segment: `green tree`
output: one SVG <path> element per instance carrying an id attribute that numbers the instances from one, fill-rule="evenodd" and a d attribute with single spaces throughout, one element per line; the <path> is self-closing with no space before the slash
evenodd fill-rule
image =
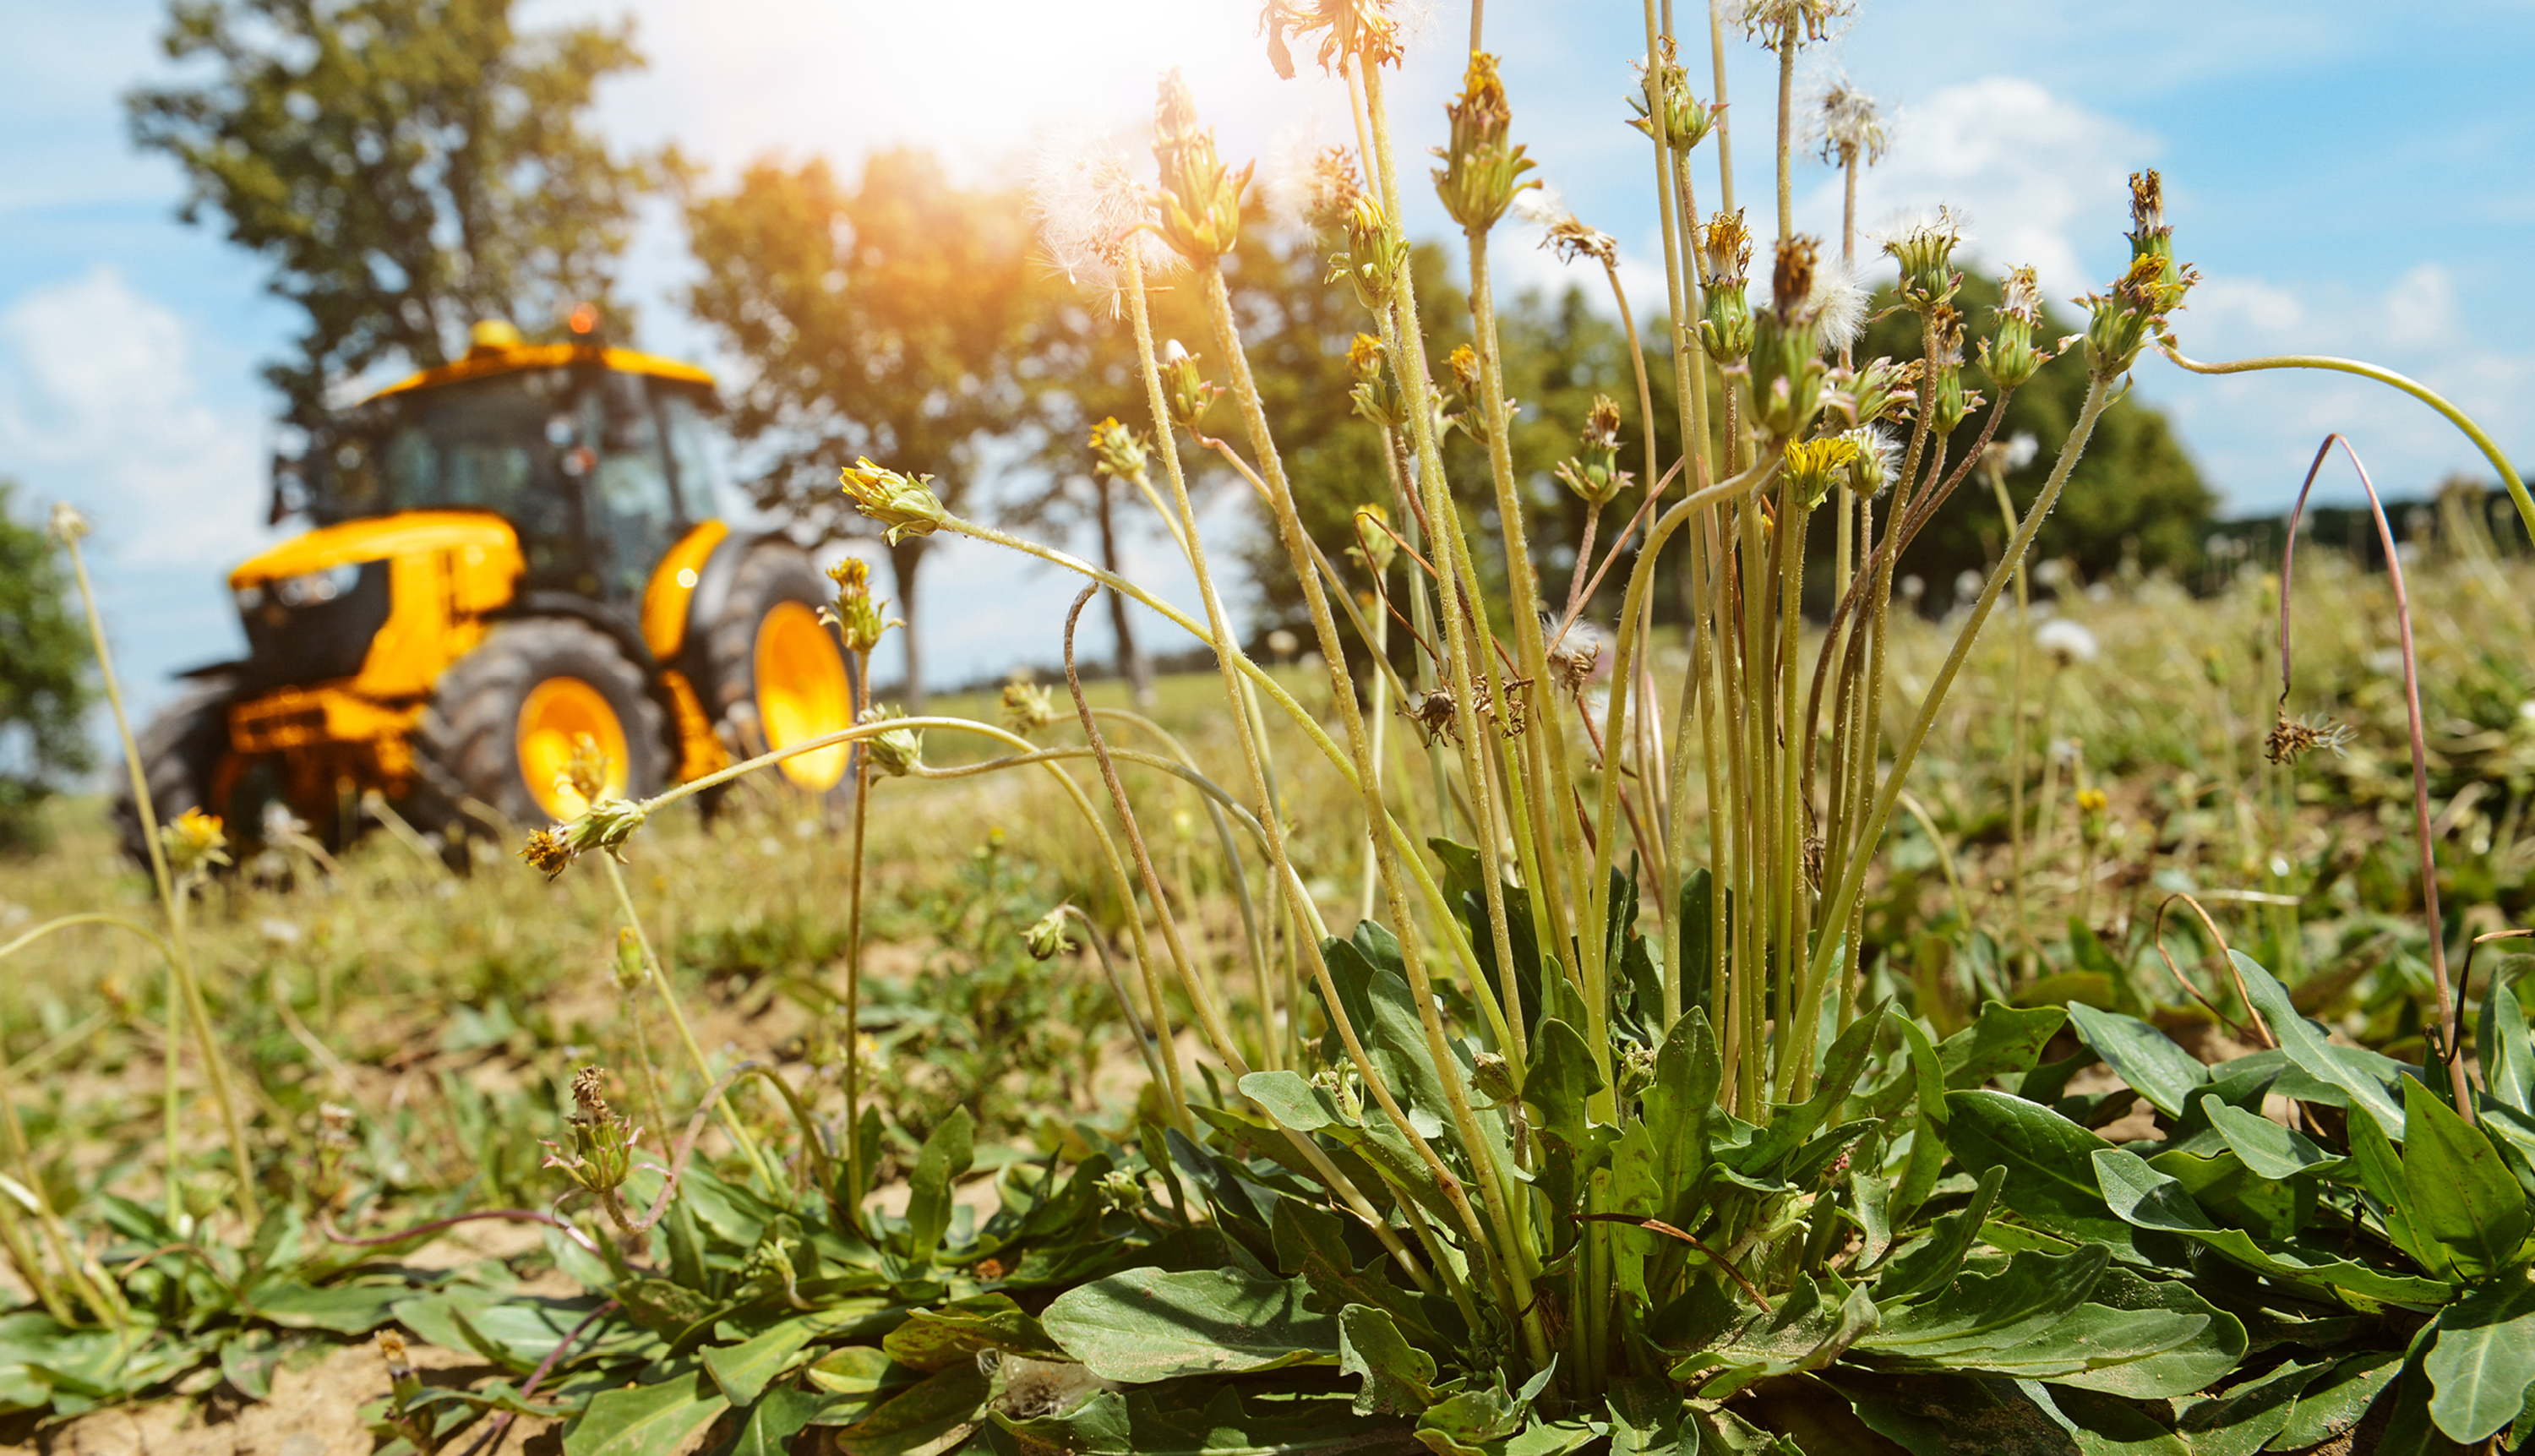
<path id="1" fill-rule="evenodd" d="M 93 767 L 93 755 L 85 731 L 85 717 L 94 698 L 87 632 L 68 602 L 69 581 L 54 547 L 41 529 L 16 521 L 11 509 L 16 483 L 0 479 L 0 854 L 22 853 L 40 844 L 39 804 L 68 779 Z"/>
<path id="2" fill-rule="evenodd" d="M 587 124 L 597 83 L 642 66 L 630 21 L 523 34 L 513 23 L 514 0 L 173 0 L 161 48 L 178 64 L 211 63 L 203 83 L 135 90 L 125 100 L 136 143 L 175 158 L 190 183 L 181 217 L 191 223 L 216 212 L 231 241 L 262 256 L 273 269 L 268 288 L 304 312 L 296 356 L 268 366 L 293 423 L 317 423 L 330 385 L 378 364 L 439 365 L 464 348 L 470 324 L 484 318 L 559 322 L 577 299 L 606 302 L 639 198 L 671 158 L 614 155 Z"/>
<path id="3" fill-rule="evenodd" d="M 1033 396 L 1048 380 L 1046 353 L 1062 285 L 1032 259 L 1031 229 L 1019 192 L 954 186 L 928 153 L 897 150 L 872 156 L 849 188 L 819 158 L 795 167 L 761 159 L 726 192 L 690 191 L 685 215 L 702 275 L 686 303 L 746 364 L 731 390 L 733 433 L 763 453 L 749 487 L 760 508 L 780 511 L 819 540 L 876 537 L 878 526 L 854 512 L 837 490 L 836 470 L 861 455 L 902 472 L 927 474 L 948 507 L 965 515 L 984 503 L 995 467 L 1026 455 L 1034 443 Z M 933 538 L 908 536 L 888 546 L 903 632 L 908 707 L 919 709 L 923 695 L 916 576 Z"/>

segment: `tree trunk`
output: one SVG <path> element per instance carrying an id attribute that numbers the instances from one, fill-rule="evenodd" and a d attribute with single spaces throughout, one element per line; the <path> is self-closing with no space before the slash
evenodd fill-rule
<path id="1" fill-rule="evenodd" d="M 915 600 L 917 575 L 921 559 L 932 543 L 927 537 L 909 537 L 888 547 L 897 595 L 897 609 L 904 624 L 898 628 L 904 664 L 901 705 L 908 716 L 921 716 L 925 711 L 926 697 L 923 683 L 918 627 L 919 617 Z"/>
<path id="2" fill-rule="evenodd" d="M 1151 667 L 1133 635 L 1127 600 L 1114 590 L 1107 595 L 1116 647 L 1116 668 L 1130 686 L 1135 704 L 1141 710 L 1149 710 L 1156 700 Z M 1111 479 L 1103 478 L 1094 481 L 1098 494 L 1097 520 L 1099 525 L 1102 567 L 1114 576 L 1123 575 L 1119 552 Z"/>

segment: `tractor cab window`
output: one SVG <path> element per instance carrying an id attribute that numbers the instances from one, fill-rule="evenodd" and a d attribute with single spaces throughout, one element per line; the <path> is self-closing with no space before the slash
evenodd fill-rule
<path id="1" fill-rule="evenodd" d="M 530 580 L 565 584 L 579 558 L 574 502 L 557 481 L 547 427 L 557 410 L 568 406 L 573 382 L 564 370 L 541 370 L 442 387 L 402 400 L 380 430 L 342 436 L 332 452 L 326 515 L 338 520 L 419 509 L 476 509 L 500 514 L 518 530 Z"/>
<path id="2" fill-rule="evenodd" d="M 678 497 L 690 521 L 698 521 L 717 515 L 712 468 L 707 449 L 707 430 L 703 411 L 694 395 L 683 389 L 657 388 Z"/>
<path id="3" fill-rule="evenodd" d="M 582 481 L 596 586 L 594 595 L 620 601 L 639 600 L 653 568 L 685 527 L 663 443 L 659 416 L 652 409 L 646 381 L 639 375 L 611 372 L 600 375 L 583 401 L 589 447 L 567 454 L 564 469 Z"/>

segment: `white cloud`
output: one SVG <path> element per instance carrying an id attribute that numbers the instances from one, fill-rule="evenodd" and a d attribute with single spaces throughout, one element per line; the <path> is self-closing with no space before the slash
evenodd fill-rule
<path id="1" fill-rule="evenodd" d="M 79 277 L 36 286 L 0 309 L 0 468 L 23 475 L 39 494 L 70 500 L 92 516 L 115 560 L 135 567 L 216 567 L 260 541 L 260 426 L 253 415 L 217 409 L 202 397 L 194 371 L 188 329 L 174 312 L 135 291 L 114 268 L 100 267 Z"/>
<path id="2" fill-rule="evenodd" d="M 2026 78 L 1997 76 L 1944 88 L 1922 102 L 1899 109 L 1890 126 L 1892 145 L 1886 159 L 1860 177 L 1858 206 L 1861 230 L 1874 230 L 1897 215 L 1945 205 L 1969 222 L 1970 240 L 1962 253 L 1994 271 L 2016 265 L 2035 266 L 2049 294 L 2065 297 L 2096 285 L 2114 261 L 2127 209 L 2127 174 L 2154 158 L 2157 141 L 2116 120 L 2095 113 Z M 1801 223 L 1835 238 L 1841 225 L 1839 185 L 1835 177 L 1806 197 Z M 1861 256 L 1873 245 L 1861 238 Z"/>

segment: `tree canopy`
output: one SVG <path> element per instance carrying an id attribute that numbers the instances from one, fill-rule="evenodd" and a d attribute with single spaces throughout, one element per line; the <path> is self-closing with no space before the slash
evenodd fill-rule
<path id="1" fill-rule="evenodd" d="M 229 239 L 269 262 L 269 290 L 304 312 L 296 354 L 267 368 L 293 423 L 322 418 L 329 388 L 377 364 L 438 365 L 462 350 L 473 321 L 506 318 L 534 333 L 584 299 L 607 305 L 639 195 L 655 181 L 665 158 L 614 153 L 588 123 L 597 84 L 643 66 L 630 21 L 525 33 L 514 25 L 514 0 L 174 0 L 160 45 L 171 61 L 210 72 L 198 82 L 134 90 L 125 100 L 136 143 L 176 158 L 188 178 L 185 222 L 218 216 Z"/>
<path id="2" fill-rule="evenodd" d="M 84 626 L 68 602 L 69 581 L 53 543 L 39 528 L 18 521 L 12 512 L 16 483 L 0 479 L 0 854 L 23 851 L 39 843 L 37 805 L 74 776 L 93 767 L 93 753 L 85 732 L 85 716 L 94 697 L 91 649 Z"/>

